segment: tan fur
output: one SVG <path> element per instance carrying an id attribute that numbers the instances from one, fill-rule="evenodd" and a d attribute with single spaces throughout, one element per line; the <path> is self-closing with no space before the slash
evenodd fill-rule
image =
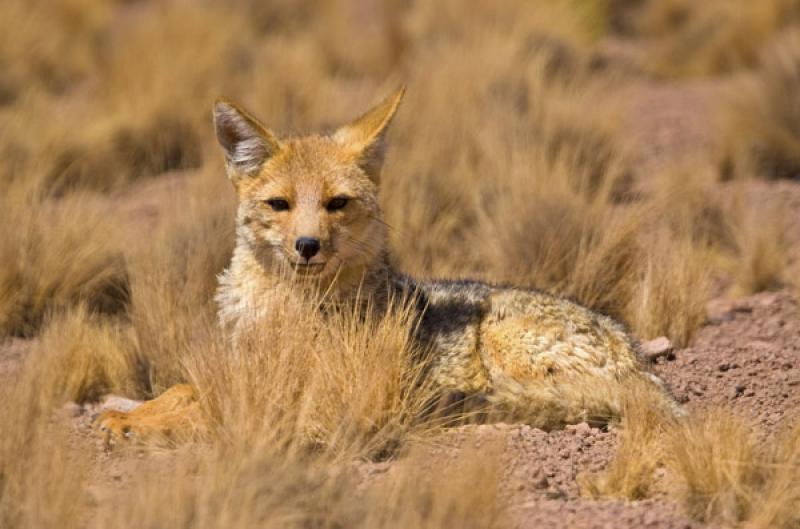
<path id="1" fill-rule="evenodd" d="M 569 422 L 592 419 L 607 420 L 620 413 L 620 390 L 628 381 L 656 380 L 640 370 L 632 341 L 620 324 L 575 303 L 542 292 L 492 286 L 477 282 L 418 281 L 393 271 L 388 263 L 386 232 L 377 196 L 387 128 L 404 93 L 401 89 L 366 114 L 332 134 L 280 140 L 251 116 L 226 100 L 215 103 L 216 133 L 225 153 L 228 173 L 239 195 L 235 251 L 230 265 L 220 278 L 217 296 L 220 323 L 230 334 L 234 349 L 242 336 L 265 315 L 303 297 L 309 289 L 320 288 L 332 302 L 345 304 L 369 297 L 378 308 L 390 298 L 411 297 L 416 302 L 419 324 L 416 338 L 432 352 L 429 375 L 444 396 L 457 395 L 492 404 L 492 408 L 540 427 L 551 428 Z M 143 411 L 136 415 L 108 414 L 99 421 L 109 434 L 144 427 Z M 304 268 L 294 242 L 300 237 L 318 238 L 321 247 Z M 171 408 L 163 426 L 174 431 L 181 419 Z M 329 210 L 332 198 L 347 197 L 345 208 Z M 178 391 L 194 402 L 188 386 Z M 285 203 L 278 211 L 271 205 L 277 198 Z"/>

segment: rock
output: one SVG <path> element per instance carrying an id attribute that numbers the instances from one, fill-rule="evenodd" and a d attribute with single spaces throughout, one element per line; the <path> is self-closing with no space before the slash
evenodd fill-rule
<path id="1" fill-rule="evenodd" d="M 654 362 L 659 358 L 666 358 L 670 360 L 674 359 L 674 347 L 668 338 L 662 336 L 658 338 L 644 342 L 640 346 L 640 350 L 645 359 L 650 362 Z"/>

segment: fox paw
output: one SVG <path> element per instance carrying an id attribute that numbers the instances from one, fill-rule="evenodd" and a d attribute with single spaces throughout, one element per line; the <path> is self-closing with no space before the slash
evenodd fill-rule
<path id="1" fill-rule="evenodd" d="M 126 444 L 143 444 L 164 447 L 173 447 L 183 442 L 190 440 L 202 432 L 199 408 L 196 402 L 182 408 L 167 412 L 151 414 L 147 414 L 136 411 L 128 413 L 113 410 L 109 410 L 102 413 L 95 419 L 94 424 L 96 430 L 103 440 L 107 451 Z"/>
<path id="2" fill-rule="evenodd" d="M 136 424 L 131 419 L 128 413 L 114 410 L 108 410 L 101 413 L 94 421 L 94 426 L 96 430 L 102 438 L 107 449 L 111 449 L 120 442 L 127 442 L 132 441 L 138 438 Z"/>

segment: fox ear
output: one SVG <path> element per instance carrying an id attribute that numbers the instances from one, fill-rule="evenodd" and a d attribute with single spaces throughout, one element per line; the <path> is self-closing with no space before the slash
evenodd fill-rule
<path id="1" fill-rule="evenodd" d="M 405 87 L 401 87 L 376 106 L 351 123 L 340 128 L 334 133 L 333 138 L 348 149 L 357 157 L 358 163 L 368 176 L 378 182 L 386 148 L 385 136 L 387 128 L 397 110 L 405 91 Z"/>
<path id="2" fill-rule="evenodd" d="M 216 99 L 214 106 L 214 122 L 217 139 L 224 151 L 228 173 L 234 184 L 240 178 L 256 175 L 265 162 L 279 151 L 281 147 L 277 139 L 255 118 L 228 100 L 222 99 Z"/>

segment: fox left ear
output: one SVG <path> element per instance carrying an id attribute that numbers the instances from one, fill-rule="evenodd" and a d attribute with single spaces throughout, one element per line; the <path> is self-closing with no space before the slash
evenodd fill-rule
<path id="1" fill-rule="evenodd" d="M 254 117 L 233 103 L 223 98 L 215 100 L 214 109 L 214 122 L 217 139 L 224 152 L 229 176 L 237 187 L 242 179 L 257 174 L 265 162 L 280 151 L 281 146 L 277 139 Z"/>
<path id="2" fill-rule="evenodd" d="M 401 87 L 376 106 L 351 123 L 340 128 L 333 134 L 333 138 L 339 143 L 352 151 L 357 158 L 359 165 L 373 181 L 378 183 L 386 149 L 385 137 L 388 126 L 395 114 L 405 92 L 405 87 Z"/>

